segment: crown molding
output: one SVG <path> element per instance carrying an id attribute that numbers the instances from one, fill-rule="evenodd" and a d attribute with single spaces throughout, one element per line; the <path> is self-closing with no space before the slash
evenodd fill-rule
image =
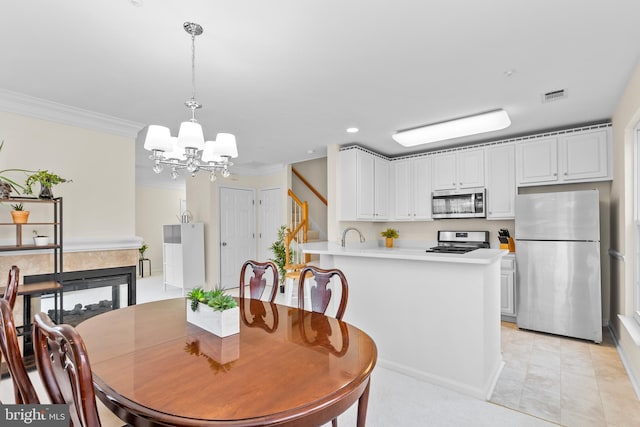
<path id="1" fill-rule="evenodd" d="M 257 167 L 250 165 L 242 166 L 244 165 L 234 165 L 229 168 L 230 172 L 234 175 L 251 176 L 264 176 L 282 172 L 285 168 L 285 164 L 275 164 L 273 165 L 262 165 Z"/>
<path id="2" fill-rule="evenodd" d="M 144 125 L 139 123 L 67 105 L 15 92 L 0 88 L 0 111 L 19 114 L 30 117 L 107 133 L 123 137 L 134 138 Z"/>

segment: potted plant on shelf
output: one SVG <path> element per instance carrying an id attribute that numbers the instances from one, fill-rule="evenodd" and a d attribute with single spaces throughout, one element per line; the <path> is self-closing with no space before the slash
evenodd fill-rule
<path id="1" fill-rule="evenodd" d="M 40 235 L 37 230 L 33 230 L 33 234 L 34 244 L 36 246 L 47 246 L 49 243 L 49 237 L 45 235 Z"/>
<path id="2" fill-rule="evenodd" d="M 141 260 L 145 258 L 145 253 L 148 248 L 148 246 L 147 244 L 143 242 L 141 246 L 138 250 L 139 250 L 139 259 Z"/>
<path id="3" fill-rule="evenodd" d="M 12 204 L 10 205 L 12 209 L 11 213 L 13 220 L 14 224 L 23 224 L 27 223 L 30 211 L 24 209 L 23 203 L 18 203 L 16 204 Z"/>
<path id="4" fill-rule="evenodd" d="M 239 313 L 239 308 L 234 298 L 230 295 L 226 294 L 223 289 L 215 289 L 207 292 L 200 287 L 196 287 L 187 294 L 187 321 L 220 337 L 224 337 L 239 333 L 240 326 Z"/>
<path id="5" fill-rule="evenodd" d="M 0 199 L 5 199 L 9 198 L 12 191 L 18 193 L 22 190 L 25 188 L 19 184 L 5 175 L 5 173 L 10 172 L 32 172 L 24 169 L 15 169 L 11 168 L 9 169 L 5 169 L 0 171 Z M 4 139 L 0 144 L 0 151 L 2 150 L 4 143 Z"/>
<path id="6" fill-rule="evenodd" d="M 73 181 L 60 177 L 59 175 L 52 173 L 47 170 L 38 170 L 27 177 L 25 184 L 25 194 L 33 194 L 32 187 L 36 182 L 40 184 L 40 192 L 38 197 L 42 199 L 53 199 L 52 186 L 58 184 Z"/>
<path id="7" fill-rule="evenodd" d="M 386 238 L 385 247 L 389 248 L 393 247 L 393 239 L 399 237 L 399 235 L 396 229 L 389 228 L 381 232 L 381 236 Z"/>

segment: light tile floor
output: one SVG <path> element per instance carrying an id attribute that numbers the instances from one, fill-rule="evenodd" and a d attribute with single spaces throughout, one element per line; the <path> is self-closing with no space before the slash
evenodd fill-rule
<path id="1" fill-rule="evenodd" d="M 502 330 L 503 355 L 506 363 L 490 402 L 475 399 L 378 366 L 373 373 L 367 420 L 368 427 L 452 426 L 550 426 L 559 424 L 569 426 L 640 426 L 640 405 L 607 330 L 605 341 L 600 345 L 543 334 L 518 330 L 513 324 L 503 323 Z M 137 280 L 137 303 L 183 296 L 182 290 L 170 286 L 163 290 L 161 273 Z M 103 427 L 122 426 L 123 422 L 99 404 Z M 7 403 L 14 400 L 11 382 L 3 379 L 0 383 L 0 401 Z M 342 427 L 355 425 L 356 408 L 352 407 L 338 418 Z M 37 388 L 42 389 L 37 375 L 34 371 L 31 376 Z M 276 302 L 283 303 L 284 296 L 278 292 Z M 72 303 L 65 295 L 65 306 Z M 237 289 L 231 289 L 229 293 L 237 295 Z"/>
<path id="2" fill-rule="evenodd" d="M 614 341 L 608 329 L 603 329 L 603 341 L 600 345 L 592 342 L 523 330 L 519 330 L 515 324 L 502 322 L 502 347 L 505 364 L 490 401 L 566 426 L 640 426 L 640 403 L 617 352 Z"/>

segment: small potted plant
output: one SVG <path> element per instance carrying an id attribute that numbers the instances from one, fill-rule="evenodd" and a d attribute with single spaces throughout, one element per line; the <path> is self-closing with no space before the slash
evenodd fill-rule
<path id="1" fill-rule="evenodd" d="M 25 183 L 25 194 L 33 194 L 32 187 L 36 182 L 40 184 L 40 192 L 38 197 L 42 199 L 53 199 L 52 186 L 58 184 L 73 181 L 60 177 L 59 175 L 52 173 L 47 170 L 38 170 L 38 171 L 28 176 Z"/>
<path id="2" fill-rule="evenodd" d="M 139 249 L 139 259 L 141 260 L 145 258 L 145 253 L 148 248 L 148 246 L 147 244 L 143 242 L 143 243 Z"/>
<path id="3" fill-rule="evenodd" d="M 381 232 L 381 236 L 386 238 L 385 247 L 389 248 L 393 247 L 393 239 L 399 237 L 399 235 L 396 229 L 391 228 L 387 228 L 387 229 Z"/>
<path id="4" fill-rule="evenodd" d="M 209 291 L 205 291 L 200 287 L 196 287 L 187 294 L 187 321 L 220 337 L 224 337 L 239 333 L 240 326 L 239 313 L 239 308 L 234 298 L 222 289 L 216 289 Z"/>
<path id="5" fill-rule="evenodd" d="M 13 220 L 14 224 L 23 224 L 27 223 L 30 211 L 24 209 L 23 203 L 18 203 L 16 204 L 12 204 L 10 205 L 12 209 L 11 213 Z"/>
<path id="6" fill-rule="evenodd" d="M 47 246 L 49 243 L 49 237 L 45 235 L 40 235 L 37 230 L 33 230 L 33 234 L 34 244 L 36 246 Z"/>

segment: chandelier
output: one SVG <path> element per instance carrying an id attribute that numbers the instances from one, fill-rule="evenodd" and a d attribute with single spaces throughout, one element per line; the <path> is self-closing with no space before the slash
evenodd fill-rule
<path id="1" fill-rule="evenodd" d="M 203 33 L 203 28 L 197 23 L 185 22 L 183 26 L 185 31 L 191 35 L 192 47 L 191 67 L 192 71 L 192 96 L 185 102 L 185 106 L 191 110 L 191 118 L 187 121 L 181 123 L 177 137 L 172 137 L 168 127 L 156 125 L 148 125 L 139 132 L 138 138 L 144 140 L 144 148 L 152 152 L 149 157 L 153 162 L 153 171 L 160 174 L 163 170 L 163 165 L 167 165 L 170 169 L 171 178 L 176 179 L 180 170 L 185 170 L 193 176 L 199 171 L 210 171 L 210 180 L 214 181 L 218 172 L 225 178 L 231 174 L 227 168 L 233 164 L 228 160 L 238 156 L 235 136 L 228 133 L 218 133 L 214 141 L 205 141 L 202 128 L 195 118 L 195 111 L 203 106 L 195 99 L 195 37 Z"/>

